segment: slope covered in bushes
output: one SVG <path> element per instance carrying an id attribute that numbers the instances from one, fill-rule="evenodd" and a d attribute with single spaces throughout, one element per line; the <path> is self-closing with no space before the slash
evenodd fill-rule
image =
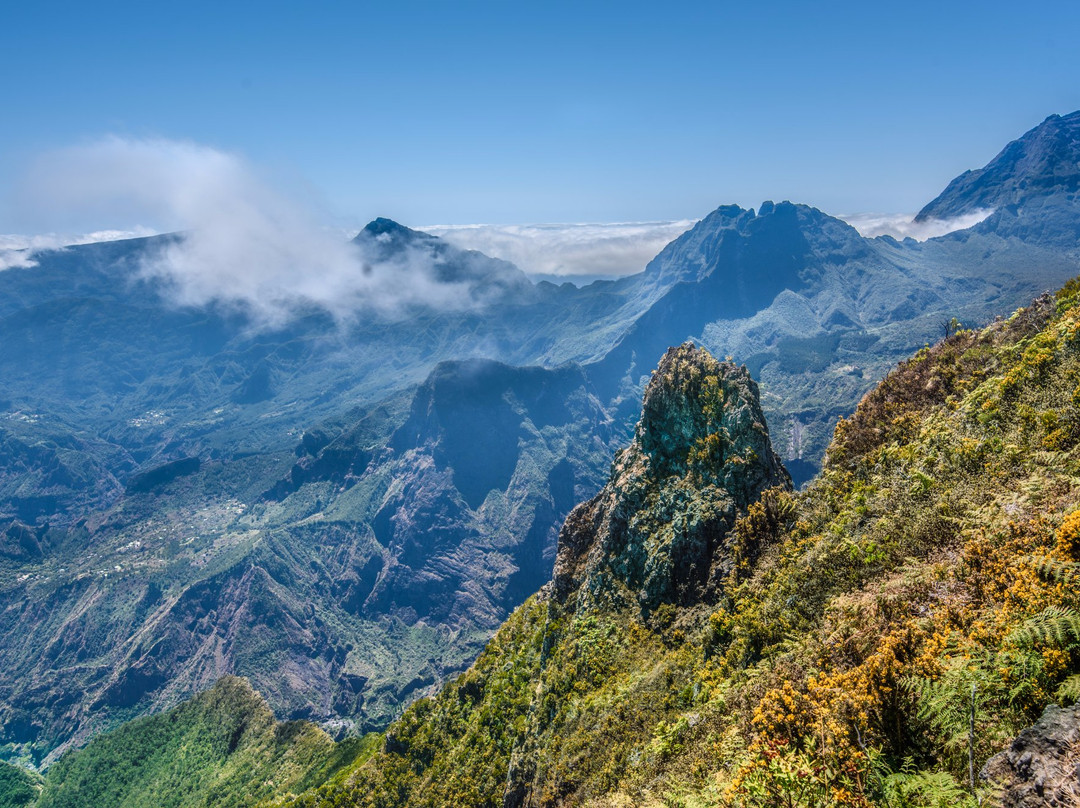
<path id="1" fill-rule="evenodd" d="M 516 612 L 472 668 L 434 698 L 419 701 L 388 731 L 384 749 L 340 782 L 304 795 L 299 805 L 478 805 L 972 805 L 994 786 L 978 779 L 979 767 L 1053 702 L 1076 698 L 1080 671 L 1080 606 L 1075 585 L 1080 567 L 1080 319 L 1076 283 L 979 332 L 962 331 L 903 363 L 838 426 L 824 474 L 807 492 L 794 495 L 778 485 L 751 499 L 734 528 L 713 545 L 709 576 L 692 597 L 641 598 L 640 581 L 595 518 L 591 544 L 583 543 L 581 520 L 597 508 L 590 502 L 571 515 L 561 539 L 559 568 L 584 557 L 587 568 L 566 591 L 551 586 Z M 646 489 L 625 524 L 674 527 L 688 536 L 712 499 L 687 493 L 706 479 L 687 471 L 682 485 Z M 644 540 L 645 567 L 657 566 L 670 542 Z M 697 401 L 710 407 L 705 385 Z"/>
<path id="2" fill-rule="evenodd" d="M 38 808 L 82 808 L 86 806 L 122 806 L 126 808 L 185 808 L 196 806 L 230 808 L 254 805 L 262 799 L 311 788 L 366 752 L 367 744 L 359 738 L 337 744 L 313 723 L 301 721 L 278 723 L 264 701 L 243 678 L 225 677 L 209 690 L 173 710 L 133 721 L 96 739 L 84 749 L 67 754 L 48 770 L 45 785 L 37 804 Z"/>

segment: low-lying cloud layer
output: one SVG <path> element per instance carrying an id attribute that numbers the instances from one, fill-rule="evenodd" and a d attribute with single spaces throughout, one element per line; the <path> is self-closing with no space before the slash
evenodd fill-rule
<path id="1" fill-rule="evenodd" d="M 31 267 L 35 265 L 34 255 L 39 252 L 59 249 L 69 246 L 151 236 L 157 234 L 156 230 L 146 227 L 138 227 L 131 230 L 105 230 L 75 235 L 71 234 L 48 233 L 31 235 L 0 234 L 0 270 L 18 267 Z"/>
<path id="2" fill-rule="evenodd" d="M 993 211 L 989 209 L 978 211 L 951 219 L 938 219 L 921 222 L 914 222 L 915 214 L 857 214 L 839 215 L 838 217 L 857 229 L 863 237 L 872 238 L 884 235 L 888 235 L 898 239 L 911 238 L 921 241 L 942 236 L 952 232 L 972 227 L 987 218 Z"/>
<path id="3" fill-rule="evenodd" d="M 396 317 L 414 305 L 456 309 L 477 305 L 478 298 L 469 284 L 437 280 L 433 256 L 422 248 L 404 252 L 389 263 L 372 261 L 361 247 L 346 240 L 339 231 L 322 227 L 311 210 L 268 184 L 240 157 L 197 144 L 167 140 L 133 140 L 114 137 L 47 155 L 30 170 L 24 182 L 23 204 L 65 214 L 88 210 L 111 213 L 117 220 L 153 221 L 161 231 L 182 231 L 178 238 L 164 241 L 142 262 L 143 275 L 161 280 L 176 304 L 201 305 L 214 301 L 240 307 L 261 322 L 278 323 L 300 306 L 321 306 L 342 319 L 365 313 Z M 57 245 L 28 243 L 24 252 L 6 251 L 8 264 L 24 266 L 33 259 L 33 250 Z"/>
<path id="4" fill-rule="evenodd" d="M 619 277 L 641 272 L 647 263 L 671 241 L 693 226 L 694 220 L 679 221 L 593 224 L 463 225 L 426 226 L 419 228 L 463 248 L 481 251 L 491 256 L 510 261 L 534 278 L 578 281 Z"/>
<path id="5" fill-rule="evenodd" d="M 468 225 L 434 225 L 419 228 L 465 249 L 477 250 L 512 262 L 535 279 L 568 280 L 579 283 L 599 278 L 615 278 L 637 273 L 669 243 L 695 224 L 696 220 L 588 224 Z M 992 211 L 986 210 L 953 219 L 915 223 L 913 214 L 851 214 L 838 217 L 855 227 L 865 237 L 888 235 L 901 239 L 909 237 L 921 241 L 973 226 L 987 217 Z"/>

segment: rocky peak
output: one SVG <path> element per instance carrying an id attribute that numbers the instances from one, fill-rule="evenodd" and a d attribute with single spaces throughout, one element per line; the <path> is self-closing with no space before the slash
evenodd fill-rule
<path id="1" fill-rule="evenodd" d="M 692 476 L 705 482 L 719 485 L 736 497 L 738 506 L 744 509 L 760 490 L 761 477 L 776 477 L 783 469 L 772 450 L 760 405 L 758 388 L 746 369 L 729 362 L 718 362 L 706 351 L 688 343 L 668 350 L 653 374 L 643 396 L 642 416 L 636 429 L 634 445 L 630 448 L 646 455 L 650 474 L 657 483 L 671 476 Z"/>
<path id="2" fill-rule="evenodd" d="M 378 217 L 366 225 L 355 238 L 354 241 L 361 242 L 374 239 L 384 242 L 396 242 L 398 246 L 419 241 L 432 241 L 435 237 L 421 231 L 414 230 L 387 218 Z"/>
<path id="3" fill-rule="evenodd" d="M 1080 111 L 1065 116 L 1053 115 L 1018 139 L 1009 143 L 991 162 L 981 169 L 966 172 L 952 181 L 941 194 L 920 211 L 915 221 L 952 218 L 982 210 L 1023 203 L 1033 198 L 1060 194 L 1074 194 L 1080 190 Z"/>
<path id="4" fill-rule="evenodd" d="M 855 229 L 843 222 L 806 205 L 765 201 L 756 212 L 731 205 L 718 208 L 666 247 L 646 268 L 646 277 L 662 287 L 683 283 L 697 284 L 715 297 L 710 313 L 731 317 L 749 316 L 771 303 L 777 294 L 787 289 L 799 289 L 806 285 L 808 271 L 823 263 L 835 262 L 839 256 L 846 260 L 866 252 L 866 245 Z"/>
<path id="5" fill-rule="evenodd" d="M 746 368 L 715 360 L 708 352 L 687 343 L 667 351 L 644 392 L 642 415 L 631 445 L 616 455 L 607 486 L 593 499 L 577 507 L 568 518 L 559 539 L 559 547 L 550 594 L 565 601 L 576 593 L 581 602 L 636 600 L 645 612 L 665 602 L 687 605 L 713 596 L 730 567 L 726 541 L 737 516 L 767 488 L 792 484 L 771 445 L 757 389 Z"/>
<path id="6" fill-rule="evenodd" d="M 390 219 L 379 217 L 367 224 L 353 239 L 353 243 L 361 248 L 369 260 L 380 262 L 402 258 L 408 251 L 419 250 L 433 251 L 443 246 L 439 239 L 426 233 L 409 228 Z"/>
<path id="7" fill-rule="evenodd" d="M 534 292 L 533 284 L 523 272 L 510 262 L 494 258 L 477 251 L 461 249 L 436 236 L 404 226 L 392 220 L 380 217 L 367 224 L 352 241 L 362 249 L 368 261 L 393 265 L 426 265 L 434 281 L 449 284 L 461 284 L 469 288 L 472 301 L 477 304 L 486 304 L 497 300 L 503 302 L 526 299 Z"/>

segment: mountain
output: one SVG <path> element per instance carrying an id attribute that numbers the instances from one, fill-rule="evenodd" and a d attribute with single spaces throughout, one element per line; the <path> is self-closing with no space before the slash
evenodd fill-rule
<path id="1" fill-rule="evenodd" d="M 818 473 L 835 425 L 901 359 L 964 325 L 984 324 L 1079 272 L 1080 215 L 1069 193 L 1032 186 L 1022 205 L 1003 205 L 978 225 L 924 242 L 864 238 L 842 221 L 802 204 L 765 203 L 755 211 L 724 205 L 666 248 L 637 276 L 576 287 L 530 282 L 513 266 L 380 218 L 355 238 L 371 274 L 390 283 L 419 274 L 438 294 L 346 317 L 299 303 L 288 318 L 265 322 L 232 304 L 185 305 L 146 263 L 185 237 L 177 234 L 37 253 L 37 265 L 0 271 L 0 373 L 0 631 L 0 756 L 48 765 L 66 749 L 130 718 L 167 709 L 230 673 L 246 675 L 282 719 L 314 719 L 333 734 L 383 728 L 407 703 L 467 667 L 503 619 L 553 574 L 556 533 L 572 505 L 599 492 L 615 448 L 631 440 L 651 370 L 669 347 L 690 341 L 743 364 L 761 384 L 761 409 L 774 445 L 798 487 Z"/>
<path id="2" fill-rule="evenodd" d="M 536 290 L 525 274 L 511 263 L 489 257 L 477 251 L 461 250 L 434 236 L 408 228 L 391 220 L 380 217 L 367 224 L 352 241 L 356 244 L 367 248 L 366 253 L 375 262 L 396 261 L 403 253 L 414 252 L 433 263 L 435 280 L 440 283 L 462 283 L 470 285 L 474 297 L 487 301 L 498 300 L 504 304 L 510 300 L 528 300 L 536 298 Z"/>
<path id="3" fill-rule="evenodd" d="M 1080 208 L 1067 208 L 1041 222 L 1039 212 L 997 215 L 971 229 L 921 243 L 883 238 L 867 239 L 840 220 L 803 205 L 765 202 L 757 212 L 732 206 L 721 207 L 666 247 L 633 282 L 639 289 L 638 298 L 652 301 L 601 360 L 586 366 L 598 387 L 610 397 L 640 388 L 642 370 L 669 346 L 691 338 L 717 355 L 739 357 L 762 382 L 764 409 L 778 446 L 800 485 L 817 471 L 837 418 L 850 413 L 861 397 L 900 359 L 939 337 L 952 318 L 967 324 L 983 323 L 1058 284 L 1080 271 L 1077 253 L 1063 248 L 1080 222 Z"/>
<path id="4" fill-rule="evenodd" d="M 516 611 L 469 670 L 431 699 L 419 700 L 387 731 L 382 750 L 342 780 L 299 797 L 298 806 L 440 805 L 506 806 L 675 804 L 761 806 L 975 805 L 990 798 L 1023 805 L 1038 786 L 1018 756 L 1037 748 L 1047 759 L 1046 776 L 1069 776 L 1069 762 L 1052 738 L 1076 735 L 1075 712 L 1054 711 L 1011 744 L 1055 700 L 1072 701 L 1080 675 L 1080 600 L 1069 582 L 1080 568 L 1079 490 L 1074 473 L 1080 437 L 1071 381 L 1079 371 L 1080 296 L 1076 283 L 981 331 L 961 331 L 899 365 L 837 428 L 823 476 L 802 493 L 790 494 L 761 441 L 752 389 L 723 366 L 687 348 L 669 354 L 650 384 L 641 423 L 600 496 L 576 508 L 562 532 L 554 582 Z M 716 422 L 720 398 L 734 421 L 751 425 L 723 456 L 703 450 L 724 432 Z M 684 558 L 700 559 L 706 546 L 709 572 L 668 577 Z M 968 772 L 993 758 L 983 773 L 1006 778 L 968 785 Z M 722 384 L 687 384 L 695 365 Z M 733 500 L 740 515 L 732 527 L 720 514 Z M 663 401 L 664 417 L 650 413 L 649 402 Z M 716 396 L 733 381 L 740 392 Z M 706 584 L 680 590 L 671 581 Z"/>
<path id="5" fill-rule="evenodd" d="M 1076 282 L 981 330 L 961 330 L 901 363 L 837 427 L 822 476 L 796 493 L 771 447 L 756 386 L 745 371 L 688 344 L 667 352 L 646 388 L 634 439 L 618 454 L 600 494 L 574 508 L 561 531 L 553 581 L 513 613 L 469 669 L 430 698 L 421 698 L 363 750 L 322 753 L 337 763 L 312 766 L 303 794 L 288 784 L 265 797 L 267 806 L 607 806 L 616 805 L 821 806 L 1034 805 L 1069 796 L 1075 759 L 1066 746 L 1080 733 L 1080 712 L 1053 707 L 1080 695 L 1080 597 L 1072 583 L 1080 572 L 1079 418 L 1074 387 L 1080 372 L 1080 283 Z M 64 757 L 46 775 L 43 796 L 84 772 L 69 794 L 95 794 L 114 783 L 116 799 L 145 793 L 142 772 L 155 769 L 119 743 L 160 719 L 144 719 Z M 230 765 L 213 759 L 191 771 L 195 783 L 219 780 Z M 245 792 L 234 787 L 217 793 L 221 805 Z M 173 799 L 185 789 L 168 787 L 156 798 Z"/>
<path id="6" fill-rule="evenodd" d="M 1049 196 L 1074 199 L 1080 188 L 1080 165 L 1075 158 L 1080 148 L 1080 111 L 1064 116 L 1052 115 L 1020 138 L 1011 142 L 984 168 L 966 172 L 952 181 L 941 194 L 923 208 L 916 217 L 917 222 L 935 219 L 949 219 L 981 211 L 1009 207 L 1018 208 L 1033 200 L 1040 200 Z"/>

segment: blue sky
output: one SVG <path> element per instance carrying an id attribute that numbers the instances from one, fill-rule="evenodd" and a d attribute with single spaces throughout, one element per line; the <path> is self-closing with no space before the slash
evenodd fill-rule
<path id="1" fill-rule="evenodd" d="M 698 218 L 722 202 L 755 206 L 765 199 L 793 199 L 836 213 L 915 211 L 963 169 L 984 165 L 1003 145 L 1049 115 L 1080 109 L 1080 3 L 933 2 L 864 3 L 349 3 L 6 4 L 1 18 L 0 87 L 5 119 L 0 135 L 0 233 L 67 227 L 120 228 L 161 223 L 125 221 L 107 206 L 85 213 L 86 222 L 52 222 L 42 210 L 27 212 L 15 192 L 25 166 L 52 151 L 110 136 L 187 141 L 241 157 L 345 226 L 383 214 L 409 224 L 653 221 Z"/>

